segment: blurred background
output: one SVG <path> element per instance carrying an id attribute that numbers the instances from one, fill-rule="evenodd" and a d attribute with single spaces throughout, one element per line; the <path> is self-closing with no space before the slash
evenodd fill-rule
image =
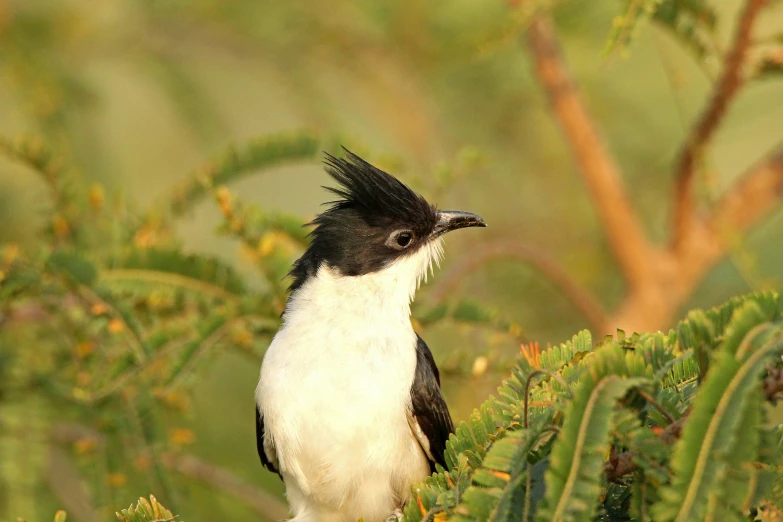
<path id="1" fill-rule="evenodd" d="M 441 207 L 472 211 L 485 217 L 490 228 L 450 235 L 442 268 L 419 293 L 414 318 L 444 371 L 444 391 L 456 421 L 466 419 L 497 386 L 525 343 L 557 343 L 588 327 L 596 340 L 618 328 L 669 329 L 688 309 L 716 305 L 737 294 L 760 289 L 779 289 L 783 271 L 783 212 L 772 208 L 698 269 L 655 320 L 646 320 L 638 303 L 630 302 L 628 266 L 616 262 L 621 243 L 609 241 L 600 208 L 631 208 L 649 245 L 664 247 L 670 239 L 675 163 L 720 80 L 745 3 L 733 0 L 644 2 L 373 1 L 277 2 L 245 0 L 0 0 L 0 221 L 0 371 L 0 520 L 50 520 L 55 509 L 66 508 L 75 522 L 105 520 L 140 496 L 153 493 L 184 520 L 257 520 L 279 514 L 283 485 L 257 462 L 251 413 L 260 360 L 274 330 L 285 288 L 279 279 L 305 243 L 296 227 L 314 216 L 327 198 L 321 152 L 345 146 L 407 182 Z M 758 15 L 740 73 L 748 81 L 731 96 L 694 175 L 694 198 L 705 211 L 783 140 L 783 11 L 779 1 Z M 536 72 L 536 41 L 526 34 L 542 9 L 590 118 L 623 180 L 627 201 L 596 200 L 563 132 L 564 120 L 550 109 L 543 79 Z M 118 355 L 126 332 L 153 361 L 160 331 L 174 354 L 181 347 L 200 358 L 136 368 Z M 213 329 L 189 344 L 219 305 L 237 317 L 265 299 L 264 321 L 232 323 L 229 336 L 202 349 Z M 181 280 L 153 279 L 165 272 L 220 286 L 218 298 L 191 297 Z M 305 151 L 276 162 L 262 155 L 296 148 L 291 143 L 304 143 Z M 157 249 L 192 263 L 181 270 L 171 258 L 150 260 Z M 221 301 L 224 292 L 242 294 L 235 310 Z M 671 10 L 654 18 L 644 10 L 655 3 Z M 677 287 L 678 276 L 669 274 L 661 288 Z"/>

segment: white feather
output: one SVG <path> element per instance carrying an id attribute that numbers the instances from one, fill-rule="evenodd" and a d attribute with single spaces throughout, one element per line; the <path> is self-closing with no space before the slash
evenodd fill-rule
<path id="1" fill-rule="evenodd" d="M 361 517 L 367 522 L 383 521 L 409 498 L 411 484 L 423 480 L 429 473 L 428 461 L 409 423 L 410 393 L 416 366 L 416 337 L 410 322 L 410 303 L 417 288 L 443 252 L 439 241 L 435 240 L 380 271 L 362 276 L 345 277 L 325 266 L 293 294 L 284 315 L 282 327 L 273 340 L 264 358 L 255 399 L 264 418 L 266 440 L 276 451 L 295 522 L 354 522 Z"/>

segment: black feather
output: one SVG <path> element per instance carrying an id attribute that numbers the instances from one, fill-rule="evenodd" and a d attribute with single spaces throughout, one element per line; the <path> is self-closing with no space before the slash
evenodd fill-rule
<path id="1" fill-rule="evenodd" d="M 332 206 L 312 222 L 316 224 L 331 212 L 347 209 L 355 209 L 367 220 L 369 225 L 382 226 L 391 221 L 405 223 L 418 221 L 422 228 L 421 232 L 428 232 L 436 223 L 435 209 L 422 197 L 396 178 L 368 163 L 345 149 L 345 158 L 337 158 L 327 154 L 326 171 L 339 185 L 339 187 L 323 187 L 339 196 L 339 200 L 328 203 Z"/>
<path id="2" fill-rule="evenodd" d="M 276 461 L 276 456 L 271 456 L 267 454 L 264 445 L 264 425 L 263 418 L 257 405 L 255 409 L 256 424 L 257 451 L 263 466 L 267 469 L 277 474 L 282 479 L 282 475 L 275 463 Z"/>
<path id="3" fill-rule="evenodd" d="M 447 468 L 444 453 L 449 435 L 455 431 L 448 408 L 440 390 L 439 372 L 431 352 L 424 341 L 417 334 L 417 363 L 414 381 L 411 389 L 412 409 L 413 417 L 428 440 L 431 457 L 430 462 L 431 471 L 435 472 L 435 463 Z"/>

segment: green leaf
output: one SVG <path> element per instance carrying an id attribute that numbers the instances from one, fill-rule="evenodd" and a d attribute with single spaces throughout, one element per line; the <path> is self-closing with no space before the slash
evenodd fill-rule
<path id="1" fill-rule="evenodd" d="M 706 374 L 709 366 L 710 354 L 717 344 L 715 326 L 706 313 L 702 310 L 695 310 L 688 313 L 687 319 L 679 324 L 677 328 L 677 337 L 679 346 L 682 351 L 693 350 L 695 360 L 699 368 L 699 374 L 702 376 Z"/>
<path id="2" fill-rule="evenodd" d="M 693 403 L 693 410 L 672 455 L 673 480 L 670 486 L 661 489 L 662 500 L 652 507 L 656 521 L 674 520 L 680 522 L 704 520 L 708 501 L 717 492 L 730 461 L 730 454 L 736 446 L 740 431 L 746 428 L 741 423 L 753 393 L 758 393 L 758 383 L 767 363 L 783 349 L 783 340 L 780 327 L 756 322 L 764 319 L 761 307 L 750 299 L 745 305 L 735 311 L 732 321 L 727 330 L 727 338 L 717 354 L 703 385 Z"/>
<path id="3" fill-rule="evenodd" d="M 596 500 L 600 492 L 602 471 L 605 458 L 608 452 L 613 411 L 618 400 L 632 388 L 646 384 L 648 379 L 625 376 L 625 355 L 619 347 L 613 345 L 601 349 L 595 353 L 584 377 L 574 391 L 574 398 L 565 406 L 564 416 L 565 420 L 550 455 L 550 467 L 546 474 L 546 493 L 536 516 L 538 521 L 566 521 L 591 520 L 596 510 Z"/>
<path id="4" fill-rule="evenodd" d="M 454 467 L 449 471 L 441 473 L 436 473 L 426 479 L 424 483 L 413 487 L 413 496 L 404 510 L 403 522 L 420 522 L 429 513 L 431 521 L 434 514 L 444 512 L 448 512 L 458 505 L 459 495 L 469 487 L 472 470 L 465 455 L 460 455 Z"/>
<path id="5" fill-rule="evenodd" d="M 755 465 L 758 460 L 761 441 L 762 397 L 757 393 L 752 393 L 749 397 L 739 423 L 741 427 L 731 448 L 726 455 L 726 465 L 722 470 L 722 474 L 715 490 L 710 492 L 706 519 L 711 520 L 729 521 L 733 520 L 740 521 L 747 520 L 747 515 L 756 497 L 756 489 L 759 483 L 758 476 L 761 472 Z"/>
<path id="6" fill-rule="evenodd" d="M 215 258 L 204 255 L 192 255 L 184 254 L 180 250 L 151 248 L 143 250 L 135 250 L 123 258 L 117 259 L 110 268 L 101 272 L 100 277 L 103 282 L 125 282 L 132 281 L 157 285 L 168 285 L 193 291 L 221 299 L 230 299 L 246 291 L 243 280 L 232 267 Z"/>
<path id="7" fill-rule="evenodd" d="M 499 522 L 508 522 L 521 519 L 528 520 L 534 511 L 537 498 L 532 497 L 534 486 L 538 484 L 528 476 L 531 471 L 528 456 L 541 435 L 544 424 L 530 429 L 510 432 L 503 438 L 492 445 L 480 468 L 474 473 L 473 482 L 463 496 L 463 510 L 472 520 Z M 538 483 L 544 479 L 539 472 Z"/>

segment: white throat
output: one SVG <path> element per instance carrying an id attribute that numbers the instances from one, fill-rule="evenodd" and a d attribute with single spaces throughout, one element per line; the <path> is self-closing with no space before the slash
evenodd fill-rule
<path id="1" fill-rule="evenodd" d="M 382 270 L 360 276 L 343 276 L 338 270 L 322 265 L 316 275 L 299 288 L 292 297 L 283 316 L 285 327 L 293 327 L 296 323 L 317 321 L 319 317 L 357 316 L 364 317 L 371 321 L 376 318 L 385 320 L 408 319 L 410 315 L 410 304 L 421 282 L 426 280 L 428 275 L 433 269 L 433 264 L 438 265 L 442 254 L 442 240 L 438 238 L 429 242 L 414 253 L 399 259 Z"/>

